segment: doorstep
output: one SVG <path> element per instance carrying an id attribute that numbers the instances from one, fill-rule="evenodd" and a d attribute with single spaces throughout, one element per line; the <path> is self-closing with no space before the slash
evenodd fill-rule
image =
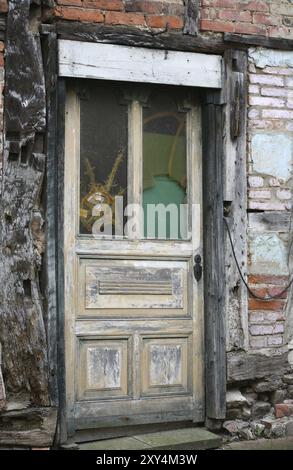
<path id="1" fill-rule="evenodd" d="M 82 450 L 164 450 L 201 450 L 214 449 L 220 447 L 222 443 L 222 439 L 218 436 L 203 428 L 187 428 L 183 429 L 172 430 L 152 433 L 134 435 L 129 437 L 122 437 L 113 439 L 101 440 L 93 442 L 79 444 L 79 449 Z"/>

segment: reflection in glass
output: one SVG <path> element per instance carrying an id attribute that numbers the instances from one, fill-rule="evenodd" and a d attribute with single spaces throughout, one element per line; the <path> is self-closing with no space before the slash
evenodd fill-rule
<path id="1" fill-rule="evenodd" d="M 176 238 L 185 238 L 187 231 L 187 205 L 186 189 L 187 184 L 186 169 L 186 113 L 179 112 L 177 104 L 172 98 L 169 91 L 161 90 L 153 92 L 143 112 L 143 197 L 144 219 L 144 237 L 149 238 L 161 238 L 165 239 Z M 154 205 L 161 204 L 156 209 L 154 212 Z"/>
<path id="2" fill-rule="evenodd" d="M 103 209 L 105 203 L 112 208 L 112 216 L 107 221 L 108 226 L 102 227 L 103 233 L 115 234 L 114 226 L 115 222 L 115 196 L 123 196 L 123 204 L 127 204 L 127 121 L 127 105 L 120 105 L 117 85 L 104 83 L 87 83 L 84 87 L 84 92 L 80 91 L 80 215 L 80 234 L 91 234 L 95 232 L 94 228 L 104 214 Z M 116 220 L 116 227 L 121 234 L 123 221 Z"/>

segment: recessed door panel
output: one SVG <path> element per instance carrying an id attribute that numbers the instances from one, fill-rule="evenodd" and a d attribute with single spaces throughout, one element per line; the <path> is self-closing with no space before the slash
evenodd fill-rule
<path id="1" fill-rule="evenodd" d="M 125 397 L 129 393 L 128 384 L 130 381 L 128 363 L 128 357 L 130 353 L 130 341 L 127 339 L 109 339 L 105 336 L 103 339 L 79 338 L 79 358 L 77 367 L 78 381 L 78 400 L 94 399 L 102 399 L 114 397 Z"/>
<path id="2" fill-rule="evenodd" d="M 164 338 L 156 337 L 158 338 L 142 338 L 142 355 L 141 359 L 142 367 L 142 391 L 143 395 L 165 395 L 183 393 L 191 393 L 192 373 L 192 368 L 188 368 L 188 356 L 191 352 L 190 348 L 191 344 L 190 338 L 186 337 Z"/>
<path id="3" fill-rule="evenodd" d="M 95 260 L 81 259 L 79 275 L 80 295 L 80 316 L 106 316 L 110 317 L 124 315 L 125 311 L 131 316 L 171 316 L 175 317 L 189 315 L 187 290 L 188 262 L 184 262 L 145 260 Z"/>

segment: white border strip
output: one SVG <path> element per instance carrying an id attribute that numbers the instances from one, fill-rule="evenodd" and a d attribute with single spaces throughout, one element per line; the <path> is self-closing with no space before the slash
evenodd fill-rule
<path id="1" fill-rule="evenodd" d="M 213 88 L 222 88 L 222 56 L 203 54 L 141 48 L 98 43 L 82 42 L 66 40 L 59 40 L 59 75 L 65 77 L 88 78 L 94 79 L 163 84 Z"/>

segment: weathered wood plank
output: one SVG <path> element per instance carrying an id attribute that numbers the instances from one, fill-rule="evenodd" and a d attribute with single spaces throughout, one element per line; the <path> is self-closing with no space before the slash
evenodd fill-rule
<path id="1" fill-rule="evenodd" d="M 185 14 L 184 31 L 183 29 L 184 34 L 187 34 L 195 36 L 198 32 L 198 28 L 199 6 L 199 0 L 184 0 L 185 6 Z"/>
<path id="2" fill-rule="evenodd" d="M 204 264 L 205 308 L 205 340 L 206 362 L 206 417 L 214 419 L 224 419 L 226 410 L 225 396 L 226 388 L 226 359 L 225 336 L 225 316 L 224 312 L 225 300 L 224 273 L 224 256 L 223 243 L 224 239 L 223 216 L 223 179 L 222 170 L 223 162 L 222 107 L 212 103 L 219 98 L 212 93 L 208 93 L 206 99 L 207 104 L 203 105 L 203 165 L 204 211 Z"/>
<path id="3" fill-rule="evenodd" d="M 181 395 L 183 396 L 167 397 L 163 403 L 161 398 L 152 398 L 152 404 L 151 408 L 148 400 L 122 400 L 112 401 L 111 407 L 105 406 L 105 402 L 77 402 L 75 406 L 76 429 L 88 429 L 92 427 L 97 428 L 111 426 L 135 425 L 146 423 L 154 423 L 183 420 L 191 419 L 194 405 L 192 397 Z M 97 415 L 99 418 L 97 421 Z"/>
<path id="4" fill-rule="evenodd" d="M 100 79 L 105 80 L 114 80 L 132 82 L 164 84 L 198 87 L 221 88 L 221 56 L 190 54 L 185 52 L 152 50 L 133 47 L 63 40 L 59 40 L 59 75 L 67 77 Z"/>
<path id="5" fill-rule="evenodd" d="M 6 407 L 6 394 L 5 387 L 3 379 L 2 370 L 2 347 L 0 343 L 0 411 Z"/>
<path id="6" fill-rule="evenodd" d="M 247 243 L 246 239 L 247 221 L 247 215 L 246 211 L 247 203 L 246 148 L 246 115 L 247 85 L 246 81 L 247 69 L 247 55 L 245 51 L 229 50 L 224 53 L 225 73 L 225 86 L 224 90 L 225 112 L 224 155 L 224 195 L 225 213 L 227 217 L 235 249 L 236 255 L 244 274 L 246 273 L 247 259 Z M 242 284 L 231 250 L 230 242 L 226 232 L 225 247 L 226 302 L 227 322 L 227 350 L 232 350 L 238 348 L 246 348 L 248 344 L 247 305 L 247 294 L 245 286 Z"/>
<path id="7" fill-rule="evenodd" d="M 66 391 L 65 378 L 65 344 L 64 340 L 65 334 L 64 307 L 64 274 L 65 270 L 64 265 L 64 228 L 63 224 L 64 220 L 64 166 L 65 144 L 65 114 L 66 92 L 66 85 L 65 80 L 59 79 L 57 85 L 57 129 L 56 152 L 55 156 L 56 162 L 56 177 L 57 181 L 55 201 L 59 201 L 55 205 L 56 229 L 56 233 L 57 257 L 56 262 L 57 296 L 57 313 L 58 335 L 57 345 L 58 347 L 58 379 L 59 401 L 59 420 L 57 432 L 57 441 L 63 443 L 67 441 Z"/>
<path id="8" fill-rule="evenodd" d="M 6 24 L 6 15 L 0 15 L 0 40 L 3 41 L 5 40 Z"/>
<path id="9" fill-rule="evenodd" d="M 52 446 L 55 433 L 57 414 L 57 409 L 52 407 L 50 408 L 41 408 L 35 407 L 33 410 L 29 408 L 17 411 L 6 411 L 0 414 L 0 445 L 6 446 L 13 445 L 11 446 L 44 447 L 48 447 Z"/>
<path id="10" fill-rule="evenodd" d="M 122 45 L 140 47 L 179 51 L 196 52 L 211 54 L 221 54 L 228 48 L 233 47 L 233 45 L 226 43 L 220 38 L 206 38 L 198 36 L 184 35 L 180 32 L 165 32 L 161 34 L 155 34 L 150 31 L 141 30 L 135 27 L 123 26 L 111 26 L 95 24 L 83 24 L 78 22 L 58 21 L 56 25 L 58 37 L 62 39 L 91 42 L 96 42 Z M 247 46 L 243 45 L 244 50 Z M 234 47 L 241 47 L 239 45 Z"/>
<path id="11" fill-rule="evenodd" d="M 225 33 L 224 36 L 224 40 L 226 43 L 230 43 L 230 45 L 236 44 L 238 47 L 242 45 L 246 45 L 248 47 L 255 46 L 259 46 L 268 48 L 272 49 L 289 50 L 289 51 L 293 50 L 293 39 L 277 38 L 268 38 L 263 36 L 247 35 L 243 34 Z"/>
<path id="12" fill-rule="evenodd" d="M 276 375 L 281 377 L 288 368 L 288 352 L 281 354 L 275 355 L 249 354 L 245 352 L 241 352 L 239 353 L 228 353 L 227 360 L 227 379 L 228 383 L 259 379 L 269 376 Z"/>
<path id="13" fill-rule="evenodd" d="M 5 67 L 6 71 L 5 76 L 5 119 L 7 132 L 25 132 L 42 132 L 46 124 L 46 105 L 44 76 L 41 49 L 39 36 L 31 31 L 29 23 L 30 0 L 25 0 L 21 2 L 10 1 L 7 22 L 7 37 L 5 61 Z"/>
<path id="14" fill-rule="evenodd" d="M 49 405 L 47 347 L 42 296 L 39 279 L 44 248 L 43 220 L 41 202 L 41 193 L 45 169 L 43 138 L 46 122 L 46 112 L 45 89 L 42 57 L 39 36 L 31 31 L 29 26 L 30 0 L 25 0 L 21 2 L 10 1 L 7 23 L 5 109 L 6 129 L 2 184 L 2 197 L 0 203 L 0 244 L 2 248 L 0 254 L 0 280 L 2 287 L 0 305 L 0 342 L 2 342 L 5 379 L 8 397 L 15 393 L 27 398 L 35 405 Z"/>
<path id="15" fill-rule="evenodd" d="M 57 369 L 58 365 L 57 348 L 57 295 L 56 272 L 57 255 L 56 238 L 56 207 L 57 203 L 56 194 L 57 179 L 56 156 L 57 124 L 57 36 L 55 32 L 51 32 L 42 36 L 42 47 L 45 77 L 47 109 L 47 129 L 45 145 L 46 145 L 46 177 L 45 184 L 46 196 L 45 201 L 46 223 L 46 237 L 45 266 L 44 273 L 46 290 L 45 301 L 45 305 L 47 313 L 46 318 L 46 322 L 48 342 L 49 376 L 50 396 L 52 403 L 58 405 L 58 374 Z"/>

